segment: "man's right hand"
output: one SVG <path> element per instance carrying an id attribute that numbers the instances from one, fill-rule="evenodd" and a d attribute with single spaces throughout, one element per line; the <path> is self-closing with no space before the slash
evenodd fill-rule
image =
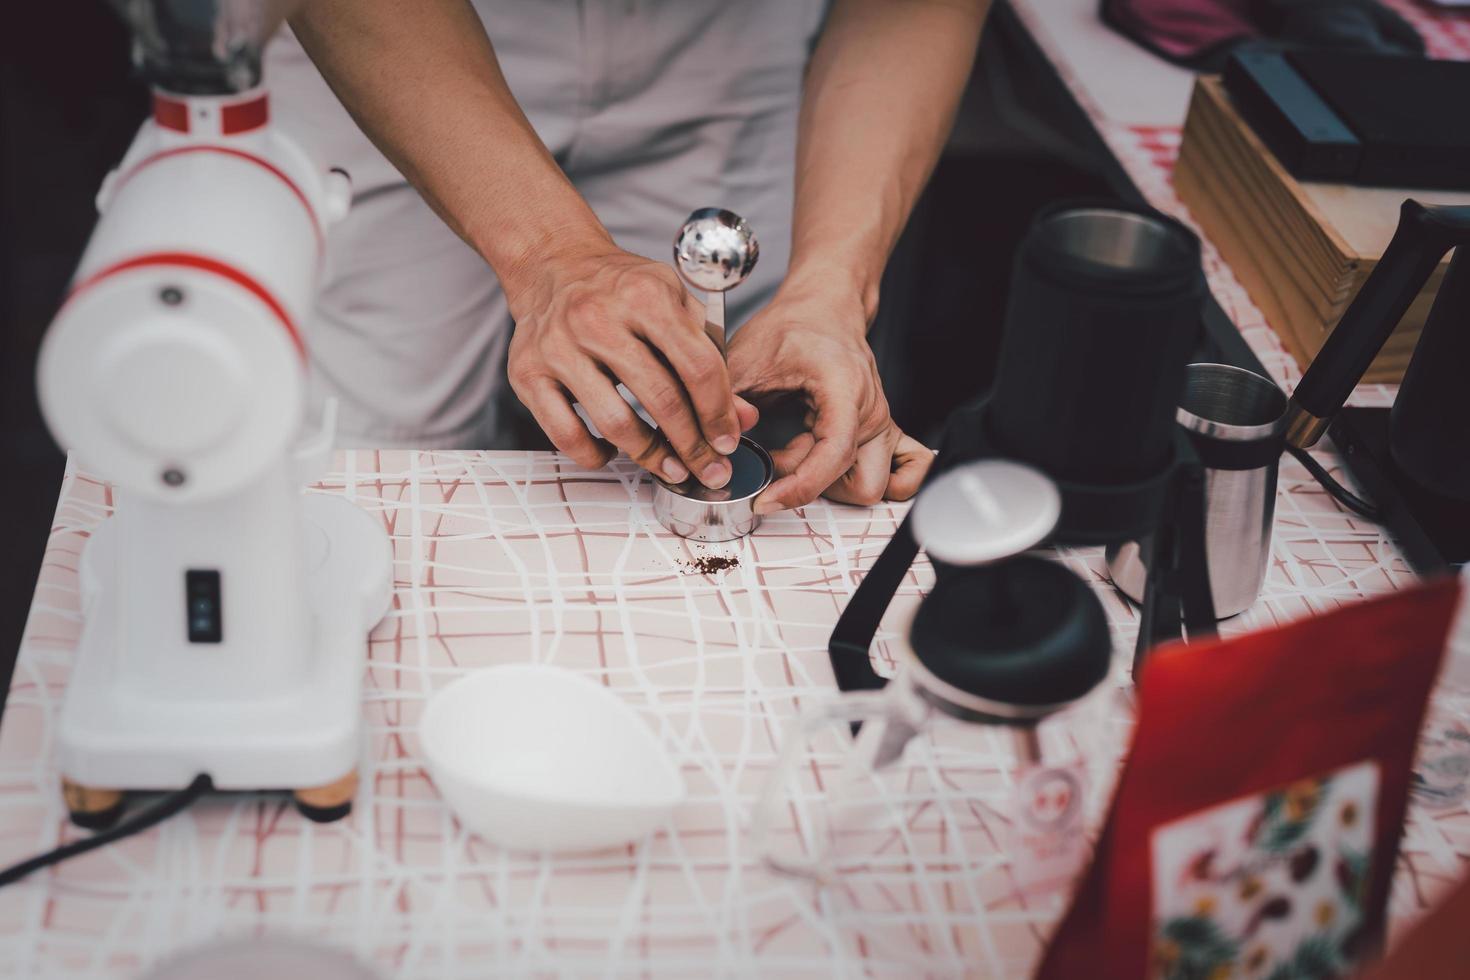
<path id="1" fill-rule="evenodd" d="M 618 249 L 609 243 L 535 260 L 535 267 L 515 277 L 520 288 L 506 291 L 517 326 L 509 350 L 508 376 L 513 389 L 558 449 L 588 469 L 602 466 L 620 449 L 645 469 L 670 482 L 681 482 L 692 473 L 702 484 L 718 489 L 729 481 L 732 471 L 725 456 L 735 449 L 742 430 L 754 423 L 755 409 L 734 395 L 722 355 L 703 332 L 704 312 L 669 266 Z M 648 426 L 615 389 L 619 380 L 629 388 L 658 425 L 658 432 Z M 571 407 L 578 401 L 604 438 L 595 438 Z"/>

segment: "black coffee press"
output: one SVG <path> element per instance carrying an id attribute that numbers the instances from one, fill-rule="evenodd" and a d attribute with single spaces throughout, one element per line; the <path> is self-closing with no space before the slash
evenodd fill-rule
<path id="1" fill-rule="evenodd" d="M 1198 340 L 1205 289 L 1198 238 L 1182 224 L 1150 208 L 1085 201 L 1055 205 L 1039 213 L 1017 255 L 995 388 L 988 399 L 949 418 L 930 481 L 965 461 L 997 457 L 1018 460 L 1042 470 L 1058 487 L 1061 511 L 1051 541 L 1064 544 L 1110 544 L 1151 536 L 1155 553 L 1150 557 L 1140 649 L 1167 635 L 1178 635 L 1181 613 L 1191 636 L 1213 632 L 1214 620 L 1204 559 L 1203 472 L 1189 442 L 1174 421 L 1189 358 Z M 900 527 L 846 606 L 828 645 L 840 689 L 876 689 L 885 683 L 871 668 L 868 650 L 882 615 L 918 551 L 909 517 Z M 938 559 L 936 594 L 953 570 Z"/>
<path id="2" fill-rule="evenodd" d="M 1086 486 L 1131 486 L 1158 476 L 1173 464 L 1175 409 L 1184 389 L 1185 367 L 1197 342 L 1204 288 L 1198 239 L 1184 225 L 1155 211 L 1084 203 L 1051 206 L 1038 214 L 1017 255 L 995 384 L 986 409 L 986 434 L 995 452 L 1029 462 L 1056 479 Z M 1111 537 L 1110 520 L 1078 514 L 1063 517 L 1068 538 Z"/>

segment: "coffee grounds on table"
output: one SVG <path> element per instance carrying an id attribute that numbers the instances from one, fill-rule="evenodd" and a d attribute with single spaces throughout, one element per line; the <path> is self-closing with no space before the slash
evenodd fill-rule
<path id="1" fill-rule="evenodd" d="M 696 554 L 687 559 L 679 559 L 675 562 L 679 567 L 682 575 L 709 575 L 740 566 L 740 559 L 736 556 L 732 556 L 713 554 Z"/>

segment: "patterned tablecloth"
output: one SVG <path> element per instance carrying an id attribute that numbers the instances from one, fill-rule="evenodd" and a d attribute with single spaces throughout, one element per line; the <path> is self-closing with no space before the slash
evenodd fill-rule
<path id="1" fill-rule="evenodd" d="M 394 609 L 371 637 L 366 708 L 370 734 L 355 813 L 339 825 L 309 825 L 278 795 L 211 800 L 146 834 L 0 891 L 0 976 L 127 976 L 172 950 L 216 936 L 284 932 L 309 935 L 352 950 L 395 977 L 469 977 L 565 971 L 570 974 L 960 975 L 1019 976 L 1035 960 L 1062 900 L 1019 896 L 1003 844 L 1014 764 L 1009 739 L 983 730 L 937 765 L 922 752 L 906 757 L 899 783 L 925 799 L 904 837 L 875 845 L 873 858 L 838 891 L 818 894 L 765 873 L 751 857 L 742 830 L 774 756 L 779 731 L 801 703 L 832 693 L 824 643 L 839 610 L 902 516 L 902 506 L 863 509 L 823 503 L 771 518 L 754 536 L 733 546 L 696 546 L 665 534 L 653 521 L 647 486 L 627 464 L 588 474 L 550 454 L 348 452 L 320 492 L 342 493 L 386 523 L 395 547 Z M 427 696 L 468 669 L 519 661 L 559 664 L 604 682 L 643 712 L 680 763 L 691 798 L 647 845 L 594 856 L 556 859 L 504 853 L 465 833 L 450 817 L 425 774 L 414 729 Z M 89 532 L 110 510 L 108 487 L 74 471 L 68 475 L 0 736 L 0 864 L 50 847 L 69 836 L 48 741 L 78 630 L 76 566 Z M 1302 474 L 1287 469 L 1267 596 L 1230 630 L 1277 622 L 1402 585 L 1410 579 L 1375 532 L 1339 512 Z M 1126 667 L 1136 617 L 1102 583 L 1099 554 L 1068 551 L 1060 559 L 1099 585 L 1120 652 L 1113 682 L 1042 732 L 1049 760 L 1085 759 L 1093 789 L 1088 808 L 1098 817 L 1131 723 Z M 1394 901 L 1400 915 L 1418 910 L 1462 869 L 1470 828 L 1463 800 L 1440 810 L 1415 809 Z M 876 653 L 891 668 L 895 630 L 931 578 L 921 561 L 892 608 Z M 1445 702 L 1433 731 L 1464 731 L 1465 705 Z M 700 558 L 711 553 L 736 559 L 733 567 L 704 575 Z"/>
<path id="2" fill-rule="evenodd" d="M 0 891 L 0 977 L 130 976 L 176 950 L 223 936 L 289 933 L 317 938 L 352 951 L 389 976 L 463 978 L 497 975 L 1024 975 L 1063 908 L 1063 898 L 1021 896 L 1004 846 L 1014 766 L 1010 740 L 985 729 L 941 757 L 920 751 L 905 758 L 897 783 L 924 800 L 902 834 L 880 842 L 841 888 L 819 893 L 769 875 L 751 857 L 743 834 L 756 793 L 772 766 L 779 731 L 800 704 L 832 693 L 825 643 L 838 612 L 903 515 L 901 505 L 862 509 L 823 503 L 771 518 L 757 534 L 735 545 L 697 547 L 665 534 L 653 521 L 647 487 L 626 463 L 589 474 L 550 454 L 347 452 L 319 492 L 342 493 L 385 522 L 395 545 L 394 609 L 371 637 L 362 786 L 351 818 L 330 826 L 309 825 L 280 796 L 248 795 L 206 801 L 153 831 Z M 468 669 L 520 661 L 557 664 L 599 679 L 643 712 L 680 763 L 690 794 L 669 825 L 643 845 L 591 856 L 554 858 L 503 853 L 460 829 L 425 775 L 414 728 L 428 696 Z M 109 489 L 84 474 L 68 472 L 0 734 L 0 865 L 71 838 L 60 802 L 49 737 L 79 628 L 76 566 L 88 534 L 110 511 Z M 1380 530 L 1340 511 L 1289 458 L 1283 464 L 1273 556 L 1265 596 L 1227 629 L 1253 629 L 1405 586 L 1413 577 Z M 1136 615 L 1106 588 L 1095 549 L 1058 556 L 1100 588 L 1119 650 L 1114 677 L 1086 702 L 1043 726 L 1048 759 L 1082 758 L 1093 789 L 1087 806 L 1095 824 L 1132 724 L 1126 669 Z M 1470 814 L 1462 791 L 1412 811 L 1391 906 L 1398 929 L 1466 870 Z M 1157 205 L 1181 213 L 1167 178 L 1179 129 L 1136 129 L 1095 120 L 1136 181 Z M 1290 384 L 1292 364 L 1212 248 L 1208 258 L 1211 287 L 1273 374 Z M 1427 733 L 1436 753 L 1470 738 L 1470 702 L 1442 692 Z M 875 654 L 891 669 L 897 628 L 932 578 L 920 561 L 892 607 Z M 1041 0 L 1023 0 L 1016 7 L 1047 47 Z M 738 559 L 732 567 L 706 575 L 698 566 L 705 552 Z M 1086 85 L 1062 63 L 1063 75 L 1086 106 Z M 823 772 L 815 766 L 807 801 L 820 798 Z M 1367 401 L 1392 397 L 1379 388 L 1359 393 Z"/>

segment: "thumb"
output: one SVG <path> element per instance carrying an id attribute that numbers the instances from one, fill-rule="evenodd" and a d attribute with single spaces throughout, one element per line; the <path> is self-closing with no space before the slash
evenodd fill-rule
<path id="1" fill-rule="evenodd" d="M 736 393 L 733 398 L 741 432 L 746 432 L 755 426 L 761 417 L 758 407 Z"/>

